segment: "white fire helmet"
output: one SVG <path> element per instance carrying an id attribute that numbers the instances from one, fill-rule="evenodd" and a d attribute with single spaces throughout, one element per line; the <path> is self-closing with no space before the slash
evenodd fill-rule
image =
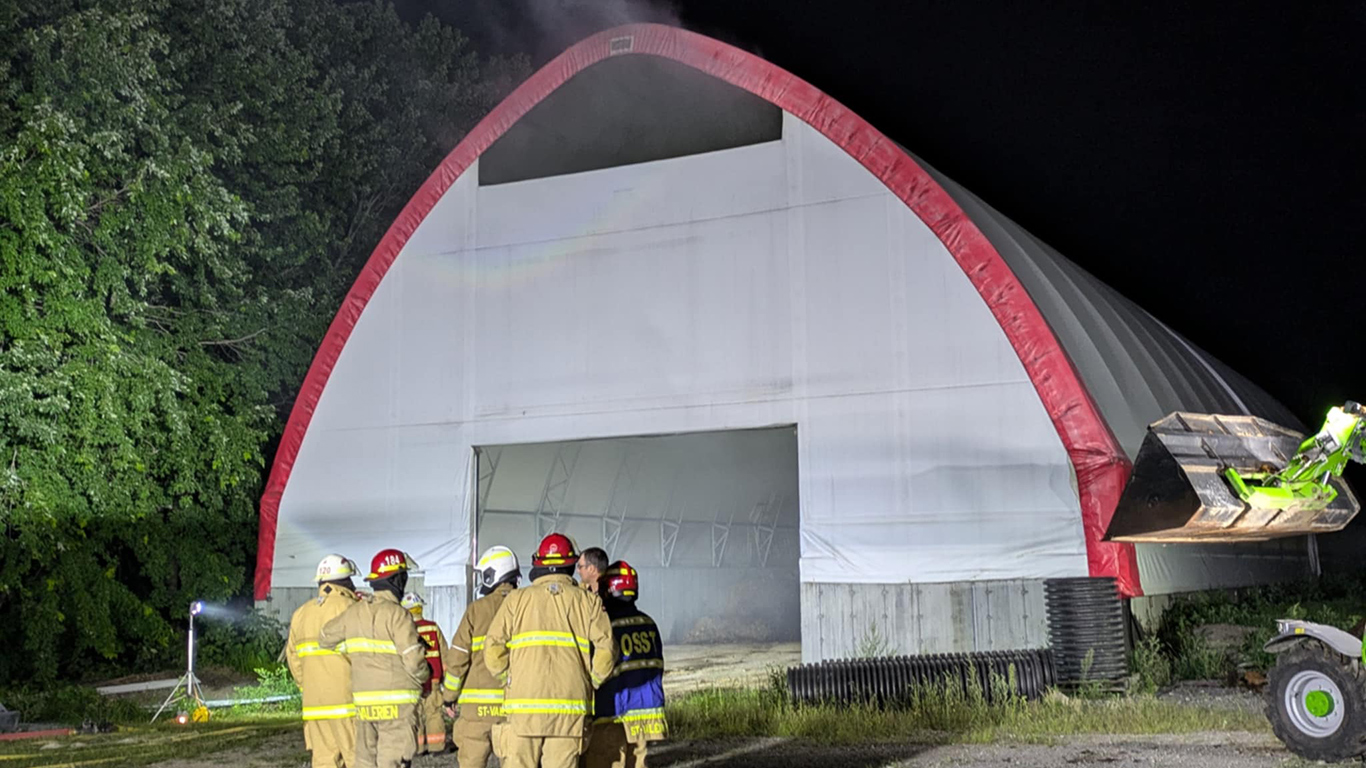
<path id="1" fill-rule="evenodd" d="M 353 577 L 359 570 L 353 561 L 338 554 L 329 554 L 320 561 L 315 572 L 315 583 L 339 580 Z"/>
<path id="2" fill-rule="evenodd" d="M 420 595 L 414 592 L 406 592 L 401 601 L 402 607 L 420 617 L 423 606 L 425 606 L 425 601 Z"/>
<path id="3" fill-rule="evenodd" d="M 476 568 L 481 580 L 481 587 L 486 590 L 501 582 L 512 573 L 519 571 L 519 564 L 515 553 L 509 548 L 502 546 L 493 546 L 486 550 L 477 563 Z"/>

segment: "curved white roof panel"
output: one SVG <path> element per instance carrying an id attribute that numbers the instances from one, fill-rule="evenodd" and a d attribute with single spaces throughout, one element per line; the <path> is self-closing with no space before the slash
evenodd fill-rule
<path id="1" fill-rule="evenodd" d="M 1254 384 L 1190 342 L 1111 287 L 1103 283 L 952 180 L 918 158 L 919 162 L 970 216 L 1027 289 L 1074 364 L 1108 424 L 1131 459 L 1136 456 L 1149 424 L 1172 412 L 1181 411 L 1255 415 L 1303 431 L 1303 425 L 1284 406 Z"/>

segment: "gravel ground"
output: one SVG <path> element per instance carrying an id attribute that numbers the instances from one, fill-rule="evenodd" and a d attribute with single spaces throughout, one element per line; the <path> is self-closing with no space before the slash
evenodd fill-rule
<path id="1" fill-rule="evenodd" d="M 1189 682 L 1176 685 L 1160 692 L 1158 698 L 1172 701 L 1176 703 L 1201 707 L 1207 709 L 1232 709 L 1258 713 L 1265 712 L 1265 700 L 1262 693 L 1244 689 L 1235 689 L 1216 683 Z"/>
<path id="2" fill-rule="evenodd" d="M 651 750 L 650 764 L 656 768 L 865 768 L 1117 768 L 1121 766 L 1166 766 L 1172 768 L 1288 768 L 1311 765 L 1292 756 L 1270 735 L 1239 733 L 1199 733 L 1176 736 L 1123 737 L 1119 736 L 1070 737 L 1051 744 L 955 745 L 882 744 L 859 746 L 825 747 L 773 738 L 706 742 L 667 742 Z M 157 768 L 209 768 L 222 765 L 307 767 L 300 735 L 276 738 L 248 753 L 240 751 L 216 753 L 197 760 L 182 759 L 157 764 Z M 453 768 L 455 755 L 439 756 L 422 756 L 414 761 L 414 768 Z"/>
<path id="3" fill-rule="evenodd" d="M 778 739 L 669 745 L 652 753 L 651 764 L 663 768 L 814 768 L 837 765 L 852 768 L 1046 768 L 1113 768 L 1126 765 L 1167 766 L 1174 768 L 1279 768 L 1301 764 L 1270 736 L 1235 733 L 1209 733 L 1167 737 L 1074 737 L 1052 745 L 961 745 L 940 747 L 917 745 L 877 745 L 858 747 L 817 747 L 788 743 Z"/>

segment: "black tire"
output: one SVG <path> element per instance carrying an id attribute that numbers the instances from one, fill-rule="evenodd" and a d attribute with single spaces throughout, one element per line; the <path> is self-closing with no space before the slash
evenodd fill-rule
<path id="1" fill-rule="evenodd" d="M 1359 659 L 1349 658 L 1313 640 L 1307 640 L 1279 654 L 1276 666 L 1268 674 L 1266 713 L 1275 734 L 1290 751 L 1303 758 L 1331 762 L 1350 760 L 1366 754 L 1366 673 Z M 1342 693 L 1343 719 L 1337 730 L 1325 737 L 1315 737 L 1296 726 L 1290 713 L 1286 711 L 1286 690 L 1295 674 L 1309 670 L 1317 672 L 1333 681 Z"/>

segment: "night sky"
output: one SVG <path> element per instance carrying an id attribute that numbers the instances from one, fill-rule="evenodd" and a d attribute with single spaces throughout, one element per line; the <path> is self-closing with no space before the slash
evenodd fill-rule
<path id="1" fill-rule="evenodd" d="M 603 0 L 399 0 L 399 11 L 414 21 L 430 11 L 461 28 L 483 53 L 527 53 L 538 66 L 593 31 L 634 20 L 676 23 L 759 54 L 820 88 L 1201 346 L 1281 399 L 1314 429 L 1329 406 L 1349 399 L 1366 400 L 1366 271 L 1366 192 L 1362 158 L 1366 127 L 1366 3 L 1038 3 L 725 0 L 660 2 Z"/>

